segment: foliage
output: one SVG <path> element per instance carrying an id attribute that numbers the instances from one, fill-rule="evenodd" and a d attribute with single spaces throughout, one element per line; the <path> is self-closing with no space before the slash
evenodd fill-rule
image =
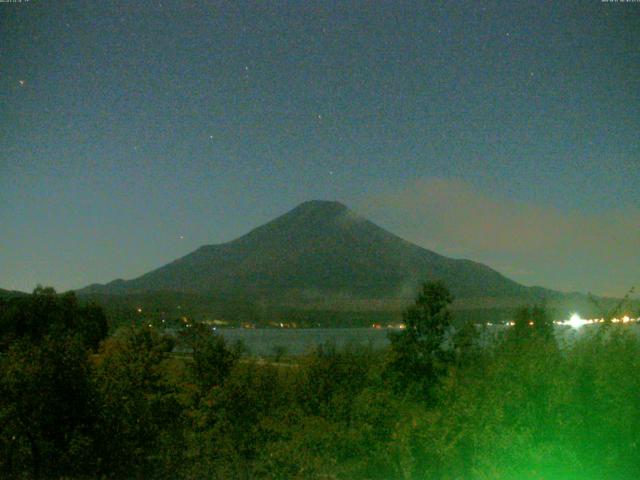
<path id="1" fill-rule="evenodd" d="M 172 446 L 181 442 L 182 417 L 180 413 L 179 398 L 174 386 L 166 382 L 167 356 L 172 347 L 172 342 L 162 337 L 150 327 L 124 327 L 103 343 L 99 354 L 94 360 L 93 380 L 97 395 L 97 401 L 100 449 L 99 458 L 109 475 L 123 478 L 137 474 L 148 476 L 160 472 L 179 461 L 174 455 L 180 454 Z"/>
<path id="2" fill-rule="evenodd" d="M 120 327 L 92 354 L 80 321 L 64 319 L 93 318 L 74 311 L 73 301 L 40 291 L 32 298 L 3 311 L 3 318 L 23 322 L 23 326 L 6 329 L 6 344 L 0 356 L 0 474 L 2 478 L 131 479 L 400 479 L 481 480 L 496 479 L 634 479 L 640 477 L 640 375 L 640 339 L 628 325 L 592 326 L 558 346 L 547 312 L 541 307 L 520 309 L 515 327 L 487 342 L 487 331 L 470 322 L 455 331 L 450 328 L 447 308 L 452 298 L 442 285 L 427 284 L 405 316 L 407 327 L 385 353 L 351 345 L 340 349 L 329 343 L 305 353 L 276 363 L 245 357 L 204 326 L 194 326 L 184 341 L 189 353 L 176 353 L 174 341 L 151 327 Z"/>
<path id="3" fill-rule="evenodd" d="M 631 298 L 635 291 L 635 287 L 631 287 L 622 298 L 612 305 L 606 306 L 602 300 L 591 294 L 588 294 L 588 299 L 596 309 L 600 318 L 604 319 L 606 325 L 610 325 L 613 318 L 619 317 L 622 313 L 624 308 L 632 306 Z"/>
<path id="4" fill-rule="evenodd" d="M 97 306 L 80 307 L 72 293 L 59 296 L 53 289 L 37 287 L 31 295 L 10 298 L 0 304 L 0 453 L 0 469 L 5 477 L 31 476 L 39 478 L 79 475 L 89 475 L 97 471 L 98 466 L 91 452 L 94 447 L 97 419 L 94 407 L 95 392 L 92 386 L 88 350 L 96 348 L 107 332 L 107 319 Z"/>
<path id="5" fill-rule="evenodd" d="M 108 329 L 106 317 L 100 308 L 95 305 L 80 306 L 75 296 L 72 292 L 61 295 L 57 295 L 54 289 L 37 286 L 32 295 L 13 297 L 0 302 L 0 351 L 6 348 L 13 342 L 20 339 L 24 339 L 34 342 L 38 342 L 48 335 L 59 337 L 67 335 L 79 335 L 86 347 L 96 350 L 101 340 L 106 337 Z"/>
<path id="6" fill-rule="evenodd" d="M 25 474 L 34 478 L 56 478 L 75 475 L 89 475 L 96 470 L 95 462 L 90 453 L 93 446 L 96 421 L 92 404 L 94 397 L 89 378 L 89 366 L 86 352 L 78 337 L 69 336 L 58 338 L 47 335 L 36 345 L 24 339 L 14 342 L 0 359 L 0 468 L 3 478 L 19 477 Z"/>
<path id="7" fill-rule="evenodd" d="M 515 311 L 514 327 L 510 332 L 510 337 L 525 342 L 534 339 L 540 339 L 544 341 L 554 341 L 554 326 L 549 311 L 542 306 L 537 305 L 532 307 L 521 307 Z"/>
<path id="8" fill-rule="evenodd" d="M 186 345 L 191 350 L 193 362 L 191 364 L 196 380 L 201 388 L 205 391 L 213 387 L 221 385 L 228 376 L 241 355 L 243 348 L 241 344 L 236 346 L 234 350 L 228 349 L 224 339 L 221 335 L 213 334 L 208 326 L 202 324 L 194 324 L 186 334 Z"/>
<path id="9" fill-rule="evenodd" d="M 428 282 L 423 284 L 422 288 L 413 305 L 407 309 L 403 315 L 404 329 L 399 333 L 390 333 L 391 349 L 390 373 L 396 386 L 402 389 L 412 389 L 422 396 L 428 396 L 431 388 L 439 375 L 443 372 L 451 358 L 451 349 L 445 345 L 446 338 L 451 322 L 451 314 L 447 308 L 454 300 L 446 286 L 441 282 Z"/>

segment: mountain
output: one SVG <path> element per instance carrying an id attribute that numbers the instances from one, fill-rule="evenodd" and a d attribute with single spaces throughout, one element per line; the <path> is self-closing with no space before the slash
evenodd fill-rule
<path id="1" fill-rule="evenodd" d="M 556 292 L 536 287 L 524 287 L 485 265 L 468 260 L 448 258 L 404 240 L 358 215 L 339 202 L 321 201 L 307 201 L 279 217 L 230 242 L 214 245 L 206 245 L 183 257 L 132 280 L 116 280 L 105 285 L 95 284 L 80 290 L 78 294 L 127 295 L 154 292 L 176 292 L 214 296 L 218 298 L 244 297 L 269 303 L 292 304 L 308 304 L 316 302 L 356 305 L 360 302 L 374 304 L 399 302 L 405 304 L 407 298 L 412 298 L 420 281 L 440 279 L 446 283 L 458 299 L 489 301 L 508 299 L 519 301 L 558 296 Z"/>
<path id="2" fill-rule="evenodd" d="M 28 294 L 24 292 L 1 289 L 0 287 L 0 298 L 8 298 L 13 297 L 24 296 L 28 295 Z"/>
<path id="3" fill-rule="evenodd" d="M 17 290 L 5 290 L 4 288 L 0 288 L 0 297 L 18 297 L 23 296 L 28 294 L 24 292 L 20 292 Z"/>

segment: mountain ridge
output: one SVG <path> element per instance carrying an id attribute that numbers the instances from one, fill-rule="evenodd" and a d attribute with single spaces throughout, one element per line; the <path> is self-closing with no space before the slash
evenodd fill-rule
<path id="1" fill-rule="evenodd" d="M 346 299 L 391 299 L 412 297 L 418 285 L 424 280 L 441 280 L 448 284 L 456 297 L 490 297 L 529 298 L 554 297 L 560 293 L 540 287 L 525 287 L 487 266 L 471 260 L 450 258 L 409 242 L 355 213 L 342 203 L 334 201 L 312 200 L 300 204 L 291 210 L 233 240 L 218 244 L 204 245 L 186 255 L 131 280 L 118 279 L 104 285 L 94 284 L 76 291 L 80 294 L 124 294 L 163 291 L 224 295 L 244 295 L 274 302 L 298 300 L 303 302 L 330 296 Z"/>

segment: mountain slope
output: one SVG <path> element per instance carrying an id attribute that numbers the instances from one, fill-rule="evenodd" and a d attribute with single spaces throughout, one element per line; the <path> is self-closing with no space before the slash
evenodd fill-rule
<path id="1" fill-rule="evenodd" d="M 24 296 L 28 295 L 27 293 L 19 291 L 1 289 L 0 287 L 0 298 L 6 298 Z"/>
<path id="2" fill-rule="evenodd" d="M 173 291 L 219 295 L 244 295 L 276 301 L 321 298 L 328 295 L 354 299 L 386 299 L 411 297 L 421 280 L 440 279 L 447 283 L 457 297 L 536 297 L 554 293 L 543 289 L 533 290 L 518 284 L 486 266 L 475 262 L 448 258 L 408 242 L 359 216 L 338 202 L 310 201 L 230 242 L 204 246 L 177 260 L 132 280 L 118 280 L 105 285 L 91 285 L 78 293 L 122 294 L 161 291 Z"/>

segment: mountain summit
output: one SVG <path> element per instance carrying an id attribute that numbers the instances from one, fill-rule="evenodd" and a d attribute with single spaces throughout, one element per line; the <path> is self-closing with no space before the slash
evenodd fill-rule
<path id="1" fill-rule="evenodd" d="M 105 285 L 91 285 L 79 293 L 123 294 L 162 291 L 184 292 L 219 296 L 230 295 L 244 295 L 271 302 L 305 300 L 328 297 L 379 300 L 412 297 L 420 281 L 442 279 L 457 297 L 525 297 L 534 291 L 505 277 L 489 267 L 472 261 L 448 258 L 404 240 L 360 216 L 339 202 L 323 201 L 307 201 L 279 217 L 230 242 L 203 246 L 191 253 L 164 266 L 129 281 L 118 280 Z"/>

